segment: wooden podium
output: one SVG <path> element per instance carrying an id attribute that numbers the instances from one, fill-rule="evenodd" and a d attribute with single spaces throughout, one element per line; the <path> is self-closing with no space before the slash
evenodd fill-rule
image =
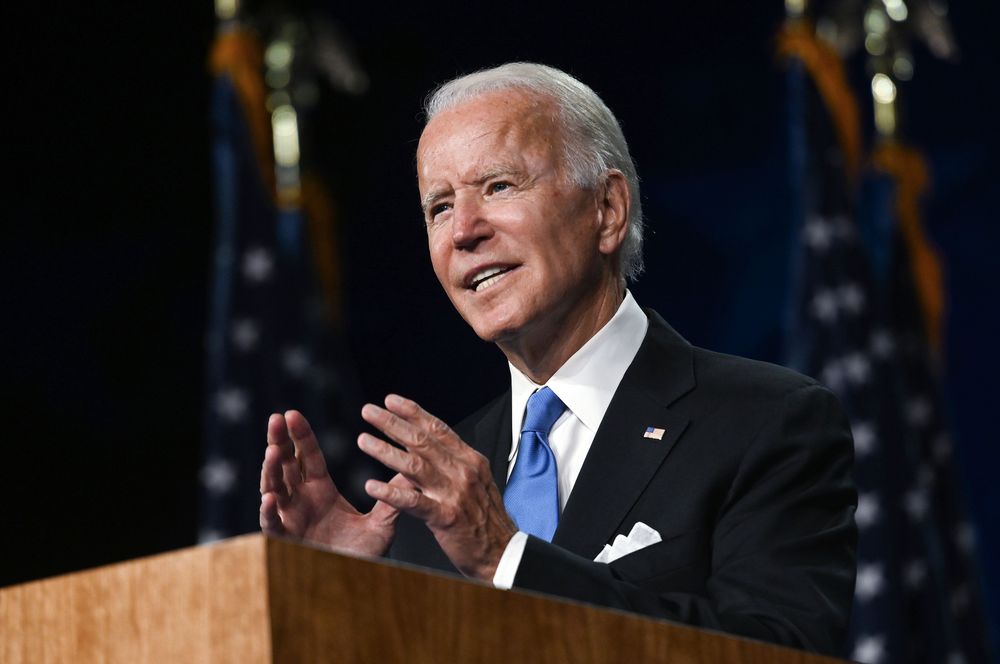
<path id="1" fill-rule="evenodd" d="M 250 663 L 476 663 L 705 662 L 772 664 L 817 664 L 836 660 L 717 633 L 519 591 L 501 591 L 485 585 L 383 561 L 356 559 L 261 535 L 248 536 L 0 590 L 0 662 L 7 664 L 57 662 Z"/>

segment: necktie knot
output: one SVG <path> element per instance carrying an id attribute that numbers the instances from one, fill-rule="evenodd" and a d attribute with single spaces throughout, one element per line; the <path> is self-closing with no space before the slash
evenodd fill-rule
<path id="1" fill-rule="evenodd" d="M 549 387 L 543 387 L 531 395 L 527 402 L 526 413 L 521 430 L 522 434 L 531 431 L 547 435 L 554 424 L 566 409 L 565 405 Z"/>

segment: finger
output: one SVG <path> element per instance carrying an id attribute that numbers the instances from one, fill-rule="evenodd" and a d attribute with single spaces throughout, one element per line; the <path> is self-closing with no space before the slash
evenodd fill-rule
<path id="1" fill-rule="evenodd" d="M 261 494 L 270 491 L 276 491 L 285 497 L 289 496 L 294 487 L 301 483 L 301 472 L 298 462 L 294 454 L 294 444 L 289 436 L 284 416 L 276 413 L 270 416 L 268 421 L 267 436 L 268 443 L 265 453 L 261 476 Z"/>
<path id="2" fill-rule="evenodd" d="M 305 417 L 299 411 L 291 410 L 285 413 L 288 430 L 295 445 L 296 456 L 301 466 L 302 475 L 306 481 L 325 478 L 329 475 L 324 457 L 321 450 L 317 439 Z"/>
<path id="3" fill-rule="evenodd" d="M 425 431 L 434 439 L 444 442 L 454 442 L 459 440 L 449 426 L 442 420 L 426 411 L 414 401 L 394 394 L 388 394 L 385 399 L 385 405 L 387 410 L 418 430 Z"/>
<path id="4" fill-rule="evenodd" d="M 418 456 L 396 447 L 376 437 L 366 433 L 361 433 L 358 438 L 358 447 L 367 454 L 387 467 L 403 475 L 410 481 L 421 486 L 427 478 L 423 476 L 428 465 Z"/>
<path id="5" fill-rule="evenodd" d="M 365 491 L 371 497 L 399 510 L 406 512 L 424 521 L 430 520 L 434 515 L 436 503 L 414 487 L 407 487 L 399 483 L 393 484 L 371 479 L 365 483 Z"/>
<path id="6" fill-rule="evenodd" d="M 266 493 L 274 493 L 286 498 L 290 495 L 291 487 L 285 482 L 285 473 L 282 461 L 282 453 L 276 445 L 270 445 L 266 448 L 261 471 L 260 491 L 262 495 Z"/>
<path id="7" fill-rule="evenodd" d="M 370 512 L 372 517 L 380 521 L 395 521 L 399 513 L 397 508 L 378 499 Z M 401 488 L 414 488 L 414 485 L 401 474 L 397 474 L 389 481 L 388 485 Z"/>
<path id="8" fill-rule="evenodd" d="M 268 418 L 267 433 L 267 442 L 269 446 L 273 446 L 289 456 L 294 456 L 294 447 L 293 442 L 288 433 L 285 417 L 278 413 L 274 413 Z"/>
<path id="9" fill-rule="evenodd" d="M 426 445 L 430 432 L 422 431 L 410 423 L 391 412 L 374 404 L 365 404 L 361 413 L 364 420 L 381 431 L 389 438 L 408 449 Z"/>
<path id="10" fill-rule="evenodd" d="M 266 493 L 262 495 L 260 510 L 260 526 L 263 532 L 270 535 L 281 535 L 285 534 L 285 530 L 280 518 L 278 511 L 277 499 L 273 493 Z"/>

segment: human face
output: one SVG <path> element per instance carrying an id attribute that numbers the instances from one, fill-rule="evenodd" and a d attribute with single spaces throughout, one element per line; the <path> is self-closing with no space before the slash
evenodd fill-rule
<path id="1" fill-rule="evenodd" d="M 617 280 L 611 255 L 618 246 L 602 237 L 602 210 L 597 192 L 571 184 L 562 167 L 563 143 L 552 102 L 511 90 L 484 94 L 439 113 L 427 124 L 418 146 L 418 183 L 424 206 L 431 260 L 436 275 L 456 309 L 482 339 L 502 344 L 543 343 L 596 316 Z"/>

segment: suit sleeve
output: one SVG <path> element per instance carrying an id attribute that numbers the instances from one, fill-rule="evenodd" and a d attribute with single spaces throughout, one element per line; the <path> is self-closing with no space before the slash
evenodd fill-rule
<path id="1" fill-rule="evenodd" d="M 857 497 L 850 476 L 853 452 L 849 426 L 835 397 L 823 387 L 813 384 L 787 392 L 778 411 L 746 446 L 711 533 L 711 567 L 701 595 L 626 579 L 612 566 L 595 562 L 530 536 L 514 581 L 514 586 L 828 654 L 840 655 L 854 590 L 856 533 L 853 515 Z"/>

